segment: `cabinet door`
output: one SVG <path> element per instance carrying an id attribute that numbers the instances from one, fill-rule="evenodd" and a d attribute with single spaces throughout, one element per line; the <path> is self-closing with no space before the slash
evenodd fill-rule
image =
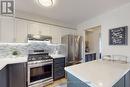
<path id="1" fill-rule="evenodd" d="M 125 76 L 125 87 L 130 87 L 130 70 Z"/>
<path id="2" fill-rule="evenodd" d="M 124 77 L 120 79 L 113 87 L 125 87 L 125 78 Z"/>
<path id="3" fill-rule="evenodd" d="M 56 58 L 55 60 L 54 58 L 53 67 L 53 79 L 56 80 L 64 77 L 65 75 L 65 69 L 64 71 L 65 63 L 65 58 Z"/>
<path id="4" fill-rule="evenodd" d="M 91 87 L 86 84 L 88 83 L 85 83 L 78 79 L 78 78 L 67 72 L 67 87 Z"/>
<path id="5" fill-rule="evenodd" d="M 88 55 L 85 55 L 85 62 L 88 62 Z"/>
<path id="6" fill-rule="evenodd" d="M 92 55 L 91 54 L 87 54 L 86 56 L 85 54 L 85 61 L 87 62 L 92 61 Z"/>
<path id="7" fill-rule="evenodd" d="M 59 27 L 51 26 L 50 31 L 50 33 L 52 37 L 52 43 L 60 44 L 61 42 L 61 29 Z"/>
<path id="8" fill-rule="evenodd" d="M 9 87 L 26 87 L 26 81 L 27 83 L 26 78 L 26 63 L 19 63 L 21 64 L 17 64 L 9 65 Z"/>
<path id="9" fill-rule="evenodd" d="M 15 30 L 15 19 L 11 17 L 2 17 L 0 20 L 1 20 L 0 33 L 0 42 L 3 43 L 10 43 L 14 42 L 14 38 L 15 32 L 14 34 Z"/>
<path id="10" fill-rule="evenodd" d="M 36 35 L 40 33 L 40 29 L 39 24 L 40 23 L 34 22 L 29 21 L 28 24 L 28 32 L 29 34 L 33 34 Z"/>
<path id="11" fill-rule="evenodd" d="M 8 87 L 7 82 L 8 82 L 7 79 L 8 81 L 7 76 L 7 67 L 6 67 L 1 70 L 0 71 L 0 87 Z"/>
<path id="12" fill-rule="evenodd" d="M 96 60 L 96 53 L 94 53 L 94 60 Z"/>
<path id="13" fill-rule="evenodd" d="M 91 54 L 92 56 L 92 60 L 96 60 L 96 53 Z"/>
<path id="14" fill-rule="evenodd" d="M 16 42 L 21 43 L 27 42 L 27 38 L 28 30 L 28 22 L 24 20 L 17 19 L 16 22 L 16 35 L 15 39 L 16 37 Z"/>
<path id="15" fill-rule="evenodd" d="M 51 25 L 43 24 L 39 24 L 40 34 L 44 36 L 51 36 L 50 31 Z"/>
<path id="16" fill-rule="evenodd" d="M 65 28 L 60 28 L 61 30 L 61 36 L 68 35 L 68 34 L 75 35 L 76 34 L 76 30 L 69 29 Z"/>

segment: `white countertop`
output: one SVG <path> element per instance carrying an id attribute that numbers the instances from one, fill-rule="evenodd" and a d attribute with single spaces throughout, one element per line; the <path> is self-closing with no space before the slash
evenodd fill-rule
<path id="1" fill-rule="evenodd" d="M 0 70 L 2 70 L 5 66 L 9 64 L 13 64 L 18 63 L 27 62 L 27 57 L 18 57 L 14 58 L 0 58 Z"/>
<path id="2" fill-rule="evenodd" d="M 88 54 L 93 54 L 97 52 L 85 52 L 86 56 Z"/>
<path id="3" fill-rule="evenodd" d="M 65 55 L 59 54 L 54 55 L 56 54 L 52 55 L 50 55 L 51 57 L 55 59 L 56 58 L 61 58 L 65 57 Z"/>
<path id="4" fill-rule="evenodd" d="M 130 64 L 127 63 L 115 62 L 104 60 L 98 60 L 90 62 L 89 62 L 76 65 L 67 67 L 66 66 L 65 70 L 79 79 L 87 84 L 92 87 L 111 87 L 123 77 L 130 69 Z"/>

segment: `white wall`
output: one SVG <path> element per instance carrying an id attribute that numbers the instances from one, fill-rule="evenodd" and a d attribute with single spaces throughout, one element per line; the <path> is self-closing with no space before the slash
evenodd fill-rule
<path id="1" fill-rule="evenodd" d="M 130 31 L 128 28 L 128 45 L 126 46 L 110 46 L 108 42 L 109 38 L 108 35 L 109 37 L 108 33 L 109 35 L 109 29 L 123 26 L 128 26 L 129 29 L 130 25 L 130 3 L 127 4 L 123 6 L 108 12 L 96 17 L 89 20 L 83 23 L 78 26 L 78 31 L 79 35 L 83 35 L 81 36 L 85 37 L 85 33 L 84 30 L 92 27 L 101 25 L 101 30 L 102 28 L 101 32 L 102 38 L 102 51 L 103 55 L 106 54 L 121 55 L 125 55 L 129 57 L 129 62 L 130 60 L 130 37 L 129 39 L 130 35 Z M 83 47 L 83 58 L 84 56 L 84 45 Z M 85 38 L 84 39 L 85 41 Z"/>

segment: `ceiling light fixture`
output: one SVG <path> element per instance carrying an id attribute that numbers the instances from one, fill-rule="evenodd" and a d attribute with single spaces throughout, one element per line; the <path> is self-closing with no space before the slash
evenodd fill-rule
<path id="1" fill-rule="evenodd" d="M 53 4 L 54 3 L 53 0 L 38 0 L 38 3 L 43 6 L 47 7 L 51 7 Z"/>

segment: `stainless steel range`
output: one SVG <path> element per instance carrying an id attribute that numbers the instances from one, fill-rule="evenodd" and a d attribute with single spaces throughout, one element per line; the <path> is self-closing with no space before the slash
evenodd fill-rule
<path id="1" fill-rule="evenodd" d="M 47 54 L 49 53 L 45 53 L 44 50 L 33 50 L 35 51 L 30 51 L 28 59 L 28 87 L 42 87 L 53 82 L 53 59 Z"/>

